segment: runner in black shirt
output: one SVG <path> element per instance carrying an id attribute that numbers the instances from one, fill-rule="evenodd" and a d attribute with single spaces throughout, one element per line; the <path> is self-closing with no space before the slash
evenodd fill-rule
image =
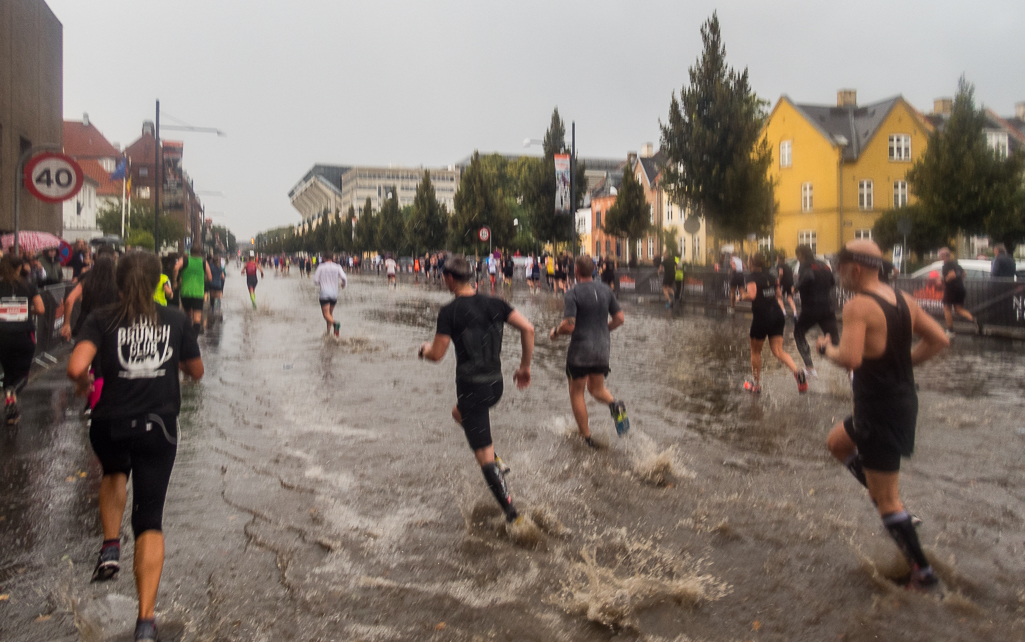
<path id="1" fill-rule="evenodd" d="M 810 245 L 799 245 L 796 249 L 796 255 L 800 263 L 799 275 L 796 286 L 801 300 L 801 312 L 795 323 L 794 339 L 809 375 L 817 376 L 817 372 L 813 366 L 811 349 L 806 339 L 806 334 L 813 326 L 818 325 L 823 334 L 831 337 L 834 345 L 838 345 L 839 339 L 832 292 L 834 285 L 833 274 L 826 263 L 816 260 Z"/>
<path id="2" fill-rule="evenodd" d="M 753 381 L 749 386 L 746 382 L 744 388 L 758 395 L 761 391 L 760 380 L 762 366 L 761 353 L 767 337 L 773 355 L 794 374 L 800 394 L 806 392 L 808 388 L 804 371 L 798 369 L 791 357 L 783 348 L 783 332 L 785 328 L 785 314 L 783 310 L 780 290 L 775 275 L 766 272 L 766 259 L 761 253 L 751 256 L 750 263 L 752 273 L 747 279 L 746 290 L 741 299 L 751 301 L 752 319 L 750 334 L 751 360 Z"/>
<path id="3" fill-rule="evenodd" d="M 3 382 L 5 397 L 4 420 L 6 424 L 14 425 L 20 420 L 20 411 L 17 401 L 17 393 L 26 385 L 35 351 L 35 328 L 34 315 L 45 314 L 44 304 L 35 285 L 21 277 L 22 259 L 12 253 L 0 258 L 0 366 L 3 370 Z"/>
<path id="4" fill-rule="evenodd" d="M 952 256 L 951 251 L 945 247 L 939 250 L 939 258 L 944 262 L 942 268 L 943 289 L 944 289 L 942 301 L 946 326 L 946 331 L 948 338 L 953 336 L 953 317 L 954 313 L 965 319 L 976 324 L 977 330 L 981 335 L 982 330 L 981 326 L 975 318 L 964 307 L 966 296 L 966 290 L 964 282 L 964 270 Z"/>
<path id="5" fill-rule="evenodd" d="M 786 252 L 782 249 L 777 252 L 777 262 L 775 268 L 776 274 L 780 287 L 784 310 L 785 314 L 788 301 L 795 321 L 797 317 L 797 312 L 793 297 L 794 279 L 793 271 L 786 259 Z"/>
<path id="6" fill-rule="evenodd" d="M 152 296 L 160 280 L 161 266 L 155 254 L 138 251 L 127 253 L 119 262 L 117 271 L 118 303 L 91 313 L 81 330 L 79 340 L 69 360 L 67 374 L 76 384 L 76 393 L 85 397 L 93 388 L 88 366 L 98 356 L 105 378 L 104 390 L 92 413 L 89 439 L 104 471 L 98 496 L 104 540 L 92 580 L 110 580 L 120 569 L 120 529 L 125 506 L 128 475 L 133 479 L 133 502 L 131 524 L 135 539 L 134 569 L 140 601 L 135 640 L 156 640 L 154 609 L 164 558 L 162 515 L 167 488 L 176 454 L 180 405 L 179 369 L 195 380 L 203 376 L 203 365 L 193 329 L 180 311 L 157 305 Z"/>
<path id="7" fill-rule="evenodd" d="M 419 358 L 437 362 L 444 358 L 450 342 L 454 343 L 457 361 L 456 379 L 457 403 L 451 415 L 462 427 L 490 489 L 505 513 L 507 521 L 512 522 L 519 516 L 506 487 L 500 464 L 496 462 L 490 426 L 490 408 L 500 400 L 503 390 L 503 380 L 500 361 L 504 323 L 508 323 L 520 331 L 522 351 L 520 364 L 513 379 L 521 390 L 529 386 L 531 378 L 530 367 L 534 342 L 534 328 L 524 316 L 500 299 L 478 294 L 469 282 L 472 274 L 469 264 L 464 258 L 452 257 L 445 262 L 442 271 L 444 283 L 456 298 L 440 310 L 433 343 L 425 343 L 420 347 Z"/>
<path id="8" fill-rule="evenodd" d="M 928 589 L 937 585 L 938 581 L 923 551 L 911 516 L 905 510 L 897 492 L 901 458 L 912 455 L 919 403 L 912 368 L 933 356 L 950 344 L 939 325 L 920 308 L 913 297 L 893 290 L 878 279 L 883 260 L 881 251 L 873 241 L 859 240 L 848 243 L 839 255 L 842 285 L 857 295 L 844 305 L 843 318 L 844 332 L 838 347 L 831 344 L 829 335 L 818 338 L 818 351 L 839 366 L 853 371 L 854 412 L 852 416 L 834 426 L 827 440 L 828 448 L 868 490 L 889 533 L 905 556 L 912 569 L 908 589 Z M 922 340 L 912 348 L 912 334 L 918 335 Z"/>

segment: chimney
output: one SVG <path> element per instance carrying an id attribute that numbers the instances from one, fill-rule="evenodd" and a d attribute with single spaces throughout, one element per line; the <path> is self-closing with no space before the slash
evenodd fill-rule
<path id="1" fill-rule="evenodd" d="M 90 124 L 88 113 L 83 113 L 82 124 L 87 128 Z"/>
<path id="2" fill-rule="evenodd" d="M 938 98 L 934 100 L 934 105 L 933 114 L 938 115 L 950 117 L 952 111 L 952 98 Z"/>
<path id="3" fill-rule="evenodd" d="M 148 135 L 153 137 L 155 134 L 155 127 L 153 121 L 144 121 L 142 129 L 142 135 L 144 136 Z"/>
<path id="4" fill-rule="evenodd" d="M 1025 120 L 1025 102 L 1017 102 L 1015 105 L 1015 117 L 1020 120 Z"/>
<path id="5" fill-rule="evenodd" d="M 651 158 L 653 155 L 653 143 L 645 143 L 642 147 L 641 155 L 640 153 L 641 158 Z"/>
<path id="6" fill-rule="evenodd" d="M 837 93 L 837 107 L 857 107 L 857 93 L 855 89 L 840 89 Z"/>

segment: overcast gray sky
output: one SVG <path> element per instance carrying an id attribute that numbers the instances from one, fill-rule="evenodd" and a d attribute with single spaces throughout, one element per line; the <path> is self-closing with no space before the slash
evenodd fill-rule
<path id="1" fill-rule="evenodd" d="M 166 138 L 185 140 L 183 163 L 199 190 L 222 191 L 225 197 L 203 197 L 209 213 L 241 238 L 271 227 L 300 221 L 286 194 L 313 163 L 451 165 L 475 150 L 521 153 L 523 138 L 542 136 L 556 105 L 566 122 L 576 121 L 578 150 L 584 156 L 623 157 L 646 142 L 659 143 L 659 119 L 665 120 L 672 92 L 679 90 L 700 51 L 699 25 L 717 9 L 730 65 L 749 68 L 753 89 L 773 104 L 784 93 L 801 102 L 833 104 L 838 87 L 856 87 L 861 104 L 900 94 L 922 111 L 930 111 L 933 98 L 952 95 L 962 72 L 976 85 L 978 100 L 1007 116 L 1025 96 L 1024 2 L 1016 0 L 906 2 L 886 0 L 824 2 L 820 0 L 650 1 L 598 0 L 575 2 L 524 0 L 292 0 L 46 0 L 64 27 L 64 117 L 77 120 L 84 111 L 109 140 L 126 146 L 140 135 L 142 121 L 154 119 L 154 99 L 161 99 L 163 125 L 176 118 L 190 125 L 218 127 L 229 136 L 168 132 Z"/>

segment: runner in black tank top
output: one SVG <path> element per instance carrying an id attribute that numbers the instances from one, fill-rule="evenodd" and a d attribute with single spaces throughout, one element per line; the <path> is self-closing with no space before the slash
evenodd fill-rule
<path id="1" fill-rule="evenodd" d="M 820 337 L 817 344 L 819 353 L 842 367 L 853 370 L 854 414 L 832 428 L 827 441 L 828 448 L 868 490 L 887 530 L 905 556 L 912 570 L 907 587 L 925 591 L 938 586 L 938 580 L 921 547 L 912 516 L 907 513 L 899 497 L 898 481 L 901 456 L 910 456 L 913 450 L 918 404 L 912 365 L 928 360 L 949 344 L 940 326 L 909 297 L 880 282 L 879 276 L 883 263 L 881 251 L 872 241 L 858 240 L 847 244 L 839 255 L 842 286 L 858 294 L 845 305 L 843 316 L 845 332 L 837 346 L 832 345 L 830 334 Z M 912 334 L 918 334 L 922 340 L 912 349 Z"/>
<path id="2" fill-rule="evenodd" d="M 769 339 L 770 349 L 777 359 L 793 373 L 798 383 L 798 389 L 800 393 L 806 392 L 808 388 L 804 371 L 798 369 L 792 358 L 783 348 L 782 343 L 786 320 L 781 301 L 779 286 L 774 275 L 766 272 L 766 261 L 763 255 L 757 254 L 751 258 L 752 274 L 748 277 L 744 294 L 742 300 L 751 301 L 752 319 L 750 334 L 751 358 L 753 382 L 745 382 L 745 389 L 756 394 L 761 393 L 760 380 L 762 366 L 761 354 L 765 339 Z"/>

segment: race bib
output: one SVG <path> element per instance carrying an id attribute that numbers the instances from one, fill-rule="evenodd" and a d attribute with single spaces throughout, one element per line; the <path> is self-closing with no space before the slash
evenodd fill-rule
<path id="1" fill-rule="evenodd" d="M 6 297 L 0 299 L 0 322 L 23 322 L 28 321 L 29 309 L 29 303 L 28 298 L 22 297 Z"/>

